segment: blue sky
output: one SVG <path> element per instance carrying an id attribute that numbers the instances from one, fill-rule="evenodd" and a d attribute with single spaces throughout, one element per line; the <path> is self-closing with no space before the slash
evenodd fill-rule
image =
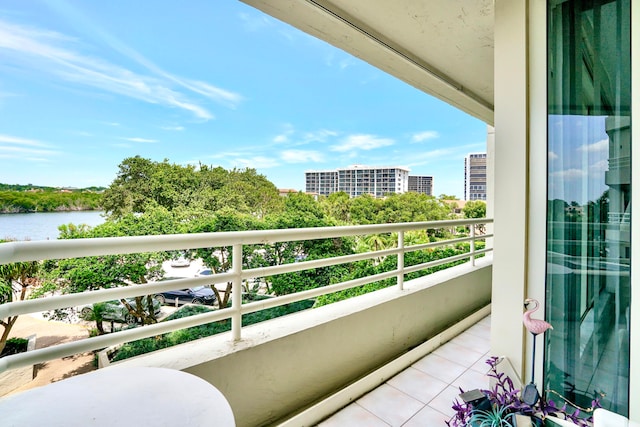
<path id="1" fill-rule="evenodd" d="M 237 1 L 164 0 L 151 2 L 54 0 L 48 1 L 3 0 L 0 4 L 0 183 L 60 186 L 107 186 L 112 182 L 123 159 L 137 155 L 157 161 L 165 159 L 177 164 L 204 164 L 228 168 L 253 167 L 279 187 L 303 190 L 305 170 L 333 169 L 354 164 L 409 167 L 413 175 L 434 175 L 434 194 L 463 195 L 463 156 L 487 149 L 485 124 L 333 47 Z"/>

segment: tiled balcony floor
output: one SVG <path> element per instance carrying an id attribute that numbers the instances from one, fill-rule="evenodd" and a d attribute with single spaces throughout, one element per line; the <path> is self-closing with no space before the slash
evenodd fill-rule
<path id="1" fill-rule="evenodd" d="M 480 388 L 488 388 L 488 379 L 485 375 L 489 368 L 485 362 L 489 356 L 490 344 L 490 315 L 475 325 L 415 363 L 377 388 L 322 422 L 317 426 L 325 427 L 366 426 L 371 427 L 402 426 L 407 427 L 442 426 L 453 416 L 452 402 L 459 394 L 459 387 L 465 390 Z"/>

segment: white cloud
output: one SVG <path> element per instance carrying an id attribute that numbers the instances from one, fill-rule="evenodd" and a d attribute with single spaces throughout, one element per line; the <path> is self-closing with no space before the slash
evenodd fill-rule
<path id="1" fill-rule="evenodd" d="M 601 174 L 608 170 L 609 168 L 609 163 L 608 159 L 603 159 L 589 166 L 589 169 L 590 173 L 595 174 Z"/>
<path id="2" fill-rule="evenodd" d="M 317 151 L 309 150 L 285 150 L 280 154 L 281 159 L 287 163 L 296 163 L 319 162 L 323 162 L 324 158 L 323 154 Z"/>
<path id="3" fill-rule="evenodd" d="M 548 153 L 548 160 L 550 160 L 550 161 L 558 159 L 559 156 L 554 152 L 550 151 Z"/>
<path id="4" fill-rule="evenodd" d="M 33 162 L 36 161 L 40 162 L 47 159 L 52 156 L 56 156 L 61 154 L 61 152 L 49 149 L 50 145 L 36 140 L 28 139 L 7 135 L 0 135 L 0 158 L 7 159 L 16 159 L 29 161 Z"/>
<path id="5" fill-rule="evenodd" d="M 423 165 L 431 163 L 435 160 L 450 156 L 456 152 L 452 149 L 437 149 L 424 152 L 415 153 L 411 155 L 411 162 L 407 165 L 410 167 L 414 167 Z"/>
<path id="6" fill-rule="evenodd" d="M 332 51 L 326 54 L 324 58 L 325 65 L 328 67 L 336 67 L 341 71 L 346 69 L 354 65 L 355 61 L 351 57 L 340 55 L 340 57 L 336 58 L 336 53 Z"/>
<path id="7" fill-rule="evenodd" d="M 289 141 L 290 136 L 292 136 L 295 132 L 294 126 L 289 123 L 287 123 L 283 125 L 283 131 L 279 134 L 274 137 L 273 140 L 274 143 L 279 144 L 285 143 Z"/>
<path id="8" fill-rule="evenodd" d="M 70 133 L 78 136 L 87 137 L 91 137 L 94 135 L 89 132 L 83 131 L 69 131 Z"/>
<path id="9" fill-rule="evenodd" d="M 17 146 L 0 145 L 0 155 L 4 158 L 14 158 L 25 159 L 31 156 L 48 156 L 61 154 L 59 152 L 51 150 L 40 149 L 36 149 L 28 147 Z"/>
<path id="10" fill-rule="evenodd" d="M 268 27 L 272 25 L 271 20 L 267 16 L 260 14 L 256 14 L 240 13 L 238 16 L 243 23 L 246 30 L 250 32 L 255 32 Z"/>
<path id="11" fill-rule="evenodd" d="M 273 142 L 278 143 L 284 143 L 288 141 L 288 135 L 284 134 L 280 134 L 273 138 Z"/>
<path id="12" fill-rule="evenodd" d="M 314 131 L 310 131 L 302 133 L 296 131 L 292 124 L 287 124 L 282 133 L 273 138 L 273 142 L 279 144 L 289 143 L 293 146 L 306 145 L 315 142 L 325 143 L 329 139 L 338 135 L 338 133 L 334 131 L 326 129 L 322 129 Z"/>
<path id="13" fill-rule="evenodd" d="M 185 128 L 182 126 L 164 126 L 160 129 L 171 131 L 183 131 Z"/>
<path id="14" fill-rule="evenodd" d="M 330 138 L 335 137 L 339 134 L 337 132 L 325 129 L 323 129 L 316 131 L 308 132 L 303 135 L 302 141 L 303 143 L 320 142 L 326 142 Z"/>
<path id="15" fill-rule="evenodd" d="M 137 137 L 130 137 L 126 138 L 121 138 L 121 139 L 133 142 L 144 143 L 156 143 L 159 141 L 152 139 L 143 138 Z"/>
<path id="16" fill-rule="evenodd" d="M 591 144 L 581 145 L 583 146 L 578 147 L 578 151 L 585 152 L 595 153 L 600 152 L 604 153 L 608 151 L 609 147 L 609 139 L 604 139 Z"/>
<path id="17" fill-rule="evenodd" d="M 330 151 L 345 152 L 356 150 L 370 150 L 392 145 L 396 142 L 392 139 L 386 138 L 380 138 L 373 135 L 358 134 L 356 135 L 351 135 L 347 137 L 340 143 L 330 147 Z"/>
<path id="18" fill-rule="evenodd" d="M 571 169 L 563 170 L 555 172 L 552 172 L 550 175 L 554 178 L 567 179 L 565 180 L 577 179 L 581 178 L 585 176 L 585 172 L 584 171 L 580 169 L 573 168 Z"/>
<path id="19" fill-rule="evenodd" d="M 181 109 L 189 112 L 203 120 L 211 120 L 215 117 L 199 102 L 191 99 L 178 88 L 186 89 L 193 94 L 233 107 L 243 99 L 239 94 L 219 88 L 205 82 L 181 78 L 163 70 L 123 43 L 100 30 L 95 30 L 111 47 L 146 67 L 153 75 L 140 74 L 102 59 L 81 54 L 76 51 L 71 39 L 59 33 L 19 25 L 0 20 L 0 60 L 19 69 L 25 69 L 45 74 L 58 79 L 137 99 L 148 103 Z"/>
<path id="20" fill-rule="evenodd" d="M 255 156 L 250 158 L 236 158 L 232 163 L 240 164 L 240 167 L 245 167 L 249 168 L 262 169 L 270 168 L 280 166 L 280 164 L 277 159 L 261 156 Z"/>
<path id="21" fill-rule="evenodd" d="M 436 131 L 422 131 L 424 132 L 417 133 L 412 135 L 411 141 L 414 143 L 422 142 L 427 140 L 439 138 L 440 134 Z"/>
<path id="22" fill-rule="evenodd" d="M 0 134 L 0 143 L 20 145 L 24 145 L 38 147 L 47 147 L 48 145 L 39 141 L 16 137 L 8 135 L 4 135 Z"/>

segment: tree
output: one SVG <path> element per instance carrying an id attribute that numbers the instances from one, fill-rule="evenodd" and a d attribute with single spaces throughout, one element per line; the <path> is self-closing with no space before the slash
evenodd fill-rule
<path id="1" fill-rule="evenodd" d="M 468 201 L 465 205 L 462 210 L 464 217 L 469 219 L 478 218 L 486 218 L 486 203 L 483 201 L 477 200 L 479 201 Z"/>
<path id="2" fill-rule="evenodd" d="M 164 273 L 162 269 L 162 261 L 171 257 L 171 253 L 137 253 L 129 254 L 97 256 L 49 261 L 45 263 L 49 274 L 57 278 L 58 288 L 64 293 L 74 293 L 107 288 L 136 285 L 161 278 Z M 183 230 L 182 218 L 162 207 L 153 207 L 141 215 L 127 214 L 116 220 L 112 219 L 93 228 L 61 227 L 61 239 L 109 237 L 147 235 L 177 233 Z M 140 319 L 143 324 L 156 323 L 152 295 L 135 297 L 135 305 L 130 304 L 125 298 L 120 300 L 133 318 Z"/>
<path id="3" fill-rule="evenodd" d="M 155 208 L 162 208 L 168 211 L 185 210 L 196 212 L 217 211 L 226 207 L 231 207 L 240 213 L 247 213 L 260 217 L 280 209 L 282 204 L 277 188 L 263 175 L 257 174 L 255 169 L 235 169 L 228 171 L 220 167 L 209 167 L 201 164 L 198 168 L 190 165 L 186 166 L 171 164 L 166 159 L 162 162 L 156 162 L 136 156 L 124 159 L 119 166 L 119 171 L 115 179 L 105 192 L 103 202 L 104 208 L 110 217 L 117 219 L 132 213 L 143 213 Z"/>
<path id="4" fill-rule="evenodd" d="M 470 219 L 479 218 L 486 218 L 486 203 L 482 201 L 478 200 L 479 201 L 468 201 L 465 205 L 462 210 L 465 217 Z M 476 231 L 480 233 L 485 233 L 485 224 L 476 224 L 475 227 Z"/>
<path id="5" fill-rule="evenodd" d="M 191 222 L 189 232 L 194 233 L 215 232 L 253 230 L 262 228 L 262 222 L 251 215 L 237 213 L 232 208 L 227 208 L 211 216 L 204 218 L 200 218 Z M 201 258 L 204 264 L 212 270 L 214 274 L 222 273 L 230 270 L 232 267 L 233 260 L 231 247 L 210 247 L 208 248 L 200 248 L 195 251 L 197 258 Z M 220 290 L 212 283 L 211 288 L 216 296 L 217 303 L 219 308 L 223 308 L 227 306 L 231 295 L 233 282 L 227 282 L 223 295 L 220 294 Z M 252 248 L 248 247 L 243 252 L 243 267 L 246 268 L 251 260 L 255 261 Z"/>
<path id="6" fill-rule="evenodd" d="M 425 194 L 413 192 L 408 192 L 401 194 L 392 194 L 383 199 L 380 204 L 380 209 L 376 217 L 376 223 L 392 223 L 407 222 L 432 221 L 445 219 L 449 213 L 449 207 L 440 201 L 431 196 Z"/>
<path id="7" fill-rule="evenodd" d="M 193 166 L 182 166 L 169 163 L 166 159 L 162 162 L 156 162 L 136 156 L 124 159 L 119 166 L 119 171 L 115 179 L 104 193 L 103 204 L 105 211 L 115 218 L 119 218 L 129 213 L 141 213 L 152 207 L 163 207 L 169 210 L 181 205 L 190 204 L 194 199 L 193 194 L 198 185 L 198 179 Z"/>
<path id="8" fill-rule="evenodd" d="M 321 197 L 319 201 L 321 207 L 326 215 L 335 219 L 341 223 L 350 223 L 350 197 L 345 191 L 338 192 L 332 193 L 325 197 Z"/>
<path id="9" fill-rule="evenodd" d="M 87 321 L 95 321 L 97 330 L 99 335 L 104 335 L 105 333 L 103 322 L 104 320 L 103 316 L 105 312 L 106 303 L 102 302 L 92 304 L 90 308 L 83 309 L 83 311 L 81 314 L 82 318 Z"/>
<path id="10" fill-rule="evenodd" d="M 39 262 L 22 262 L 0 265 L 0 303 L 9 303 L 17 300 L 21 301 L 26 298 L 27 290 L 30 286 L 36 285 L 38 281 L 37 275 L 40 267 Z M 17 314 L 16 316 L 11 316 L 5 319 L 0 319 L 0 325 L 4 328 L 0 338 L 0 354 L 4 348 L 11 330 L 18 318 Z"/>

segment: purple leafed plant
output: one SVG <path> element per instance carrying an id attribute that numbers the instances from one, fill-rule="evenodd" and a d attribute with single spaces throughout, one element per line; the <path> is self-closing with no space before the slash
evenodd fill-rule
<path id="1" fill-rule="evenodd" d="M 491 367 L 487 375 L 495 380 L 494 386 L 489 390 L 480 390 L 488 399 L 493 409 L 499 409 L 506 419 L 513 414 L 521 414 L 541 420 L 549 415 L 568 420 L 581 427 L 588 427 L 592 425 L 592 415 L 584 419 L 579 409 L 575 408 L 569 409 L 565 402 L 562 407 L 557 407 L 554 401 L 541 396 L 537 404 L 532 406 L 525 403 L 520 399 L 520 390 L 515 388 L 513 382 L 506 374 L 498 372 L 497 365 L 501 359 L 497 357 L 491 357 L 485 362 Z M 465 427 L 469 425 L 474 413 L 471 403 L 461 402 L 456 398 L 452 406 L 456 414 L 446 423 L 449 427 Z M 600 406 L 599 399 L 594 399 L 590 411 Z M 461 393 L 465 391 L 460 389 Z"/>

